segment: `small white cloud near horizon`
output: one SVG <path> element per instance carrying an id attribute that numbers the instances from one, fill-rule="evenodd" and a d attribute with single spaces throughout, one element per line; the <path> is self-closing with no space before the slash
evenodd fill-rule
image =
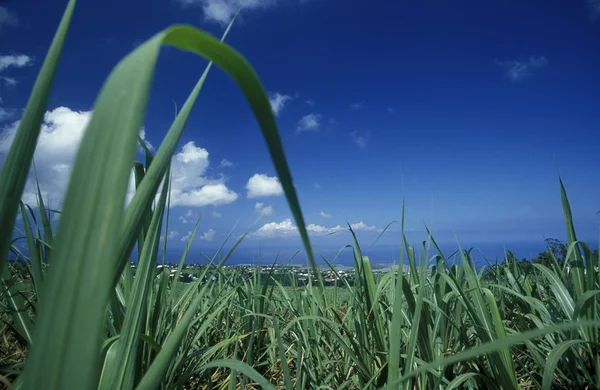
<path id="1" fill-rule="evenodd" d="M 367 140 L 365 136 L 360 135 L 355 131 L 354 130 L 351 134 L 353 143 L 355 143 L 358 147 L 362 149 L 366 148 L 367 144 Z"/>
<path id="2" fill-rule="evenodd" d="M 212 211 L 211 215 L 216 218 L 221 218 L 222 216 L 222 214 L 216 211 Z"/>
<path id="3" fill-rule="evenodd" d="M 296 237 L 300 235 L 297 227 L 289 217 L 280 222 L 274 222 L 266 223 L 254 232 L 249 235 L 250 238 L 277 238 Z M 339 225 L 332 227 L 327 227 L 315 224 L 310 224 L 305 227 L 309 234 L 315 234 L 319 236 L 325 236 L 334 233 L 340 232 L 347 229 Z M 361 221 L 350 225 L 353 230 L 370 232 L 379 230 L 374 226 L 370 226 Z"/>
<path id="4" fill-rule="evenodd" d="M 282 94 L 278 92 L 274 92 L 276 93 L 270 93 L 269 96 L 269 101 L 271 105 L 272 110 L 275 116 L 279 116 L 279 114 L 283 109 L 287 101 L 291 100 L 292 98 L 291 96 Z"/>
<path id="5" fill-rule="evenodd" d="M 299 120 L 297 124 L 296 130 L 298 133 L 308 131 L 318 131 L 321 125 L 320 120 L 321 122 L 322 116 L 319 114 L 315 114 L 311 113 L 306 115 Z"/>
<path id="6" fill-rule="evenodd" d="M 330 219 L 332 218 L 332 214 L 328 213 L 323 212 L 325 211 L 321 211 L 319 212 L 319 216 L 320 216 L 324 218 Z"/>
<path id="7" fill-rule="evenodd" d="M 179 234 L 179 232 L 177 231 L 170 231 L 167 236 L 168 240 L 172 240 L 176 238 Z"/>
<path id="8" fill-rule="evenodd" d="M 256 212 L 260 214 L 262 216 L 269 216 L 273 215 L 274 211 L 273 207 L 271 206 L 267 206 L 265 207 L 263 202 L 256 202 L 255 207 Z"/>
<path id="9" fill-rule="evenodd" d="M 213 230 L 212 228 L 207 231 L 203 233 L 199 236 L 199 239 L 205 241 L 213 241 L 214 237 L 216 233 L 215 230 Z"/>
<path id="10" fill-rule="evenodd" d="M 226 159 L 222 159 L 219 165 L 220 168 L 233 167 L 234 165 L 234 163 Z"/>
<path id="11" fill-rule="evenodd" d="M 264 197 L 269 196 L 278 196 L 283 194 L 283 189 L 277 176 L 270 177 L 265 174 L 260 174 L 256 173 L 248 181 L 246 185 L 247 193 L 248 198 Z"/>
<path id="12" fill-rule="evenodd" d="M 514 82 L 522 80 L 532 75 L 534 70 L 540 69 L 544 67 L 548 64 L 548 59 L 544 56 L 536 57 L 532 56 L 526 61 L 519 61 L 515 60 L 503 61 L 495 60 L 496 65 L 500 66 L 506 69 L 509 79 Z"/>
<path id="13" fill-rule="evenodd" d="M 378 229 L 374 226 L 370 226 L 365 224 L 365 223 L 361 221 L 359 222 L 354 224 L 350 224 L 350 227 L 355 231 L 374 231 Z"/>
<path id="14" fill-rule="evenodd" d="M 360 101 L 362 102 L 356 102 L 351 104 L 350 107 L 355 110 L 359 110 L 365 107 L 365 101 Z"/>

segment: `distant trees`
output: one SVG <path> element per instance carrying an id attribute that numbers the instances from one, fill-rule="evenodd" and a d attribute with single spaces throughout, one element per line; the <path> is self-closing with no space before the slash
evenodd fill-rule
<path id="1" fill-rule="evenodd" d="M 551 267 L 552 261 L 552 255 L 559 264 L 563 264 L 567 256 L 568 249 L 568 245 L 555 238 L 550 238 L 545 240 L 549 251 L 542 252 L 532 260 L 533 263 L 537 263 L 542 264 L 546 266 Z M 591 261 L 597 265 L 599 261 L 599 252 L 597 248 L 592 250 L 592 257 Z"/>

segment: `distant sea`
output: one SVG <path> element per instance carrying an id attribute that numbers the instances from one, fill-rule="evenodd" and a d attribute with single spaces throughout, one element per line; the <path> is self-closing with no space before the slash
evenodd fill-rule
<path id="1" fill-rule="evenodd" d="M 261 265 L 271 264 L 277 259 L 277 264 L 306 264 L 307 258 L 301 246 L 277 248 L 245 246 L 241 245 L 233 253 L 226 263 L 228 265 L 238 265 L 242 264 Z M 505 249 L 512 251 L 518 259 L 532 259 L 540 253 L 546 250 L 545 244 L 542 240 L 534 242 L 516 242 L 511 244 L 493 243 L 473 243 L 469 245 L 461 244 L 463 249 L 472 249 L 471 254 L 477 268 L 503 260 Z M 400 245 L 376 245 L 374 246 L 361 248 L 364 256 L 368 256 L 372 264 L 389 264 L 398 263 L 400 259 Z M 352 266 L 354 261 L 351 248 L 346 248 L 338 255 L 340 248 L 332 247 L 316 248 L 315 253 L 318 263 L 325 264 L 322 257 L 336 264 L 346 266 Z M 214 256 L 218 248 L 213 248 L 192 249 L 188 255 L 186 263 L 191 264 L 207 264 L 207 258 Z M 457 244 L 440 244 L 440 249 L 449 260 L 459 261 L 457 255 L 452 256 L 458 249 Z M 183 250 L 170 249 L 167 253 L 166 262 L 175 263 L 179 261 Z M 423 258 L 421 247 L 415 247 L 417 259 Z M 434 248 L 430 246 L 427 258 L 431 259 L 436 253 Z M 598 248 L 598 242 L 587 242 L 593 248 Z M 226 248 L 221 253 L 223 257 L 230 248 Z M 301 250 L 294 258 L 293 255 L 297 250 Z M 405 251 L 404 258 L 406 264 L 407 257 Z"/>

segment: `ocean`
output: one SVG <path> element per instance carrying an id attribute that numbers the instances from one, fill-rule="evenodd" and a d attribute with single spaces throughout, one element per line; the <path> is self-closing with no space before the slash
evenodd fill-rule
<path id="1" fill-rule="evenodd" d="M 301 246 L 263 247 L 241 244 L 233 253 L 227 261 L 226 265 L 238 265 L 243 264 L 262 265 L 271 264 L 275 261 L 279 264 L 306 264 L 307 258 Z M 500 261 L 504 258 L 505 249 L 513 252 L 518 259 L 526 259 L 530 260 L 547 249 L 543 240 L 533 242 L 516 242 L 507 244 L 488 242 L 465 244 L 461 243 L 462 249 L 472 249 L 471 254 L 477 268 Z M 361 247 L 364 256 L 368 256 L 372 264 L 389 264 L 398 263 L 400 258 L 400 245 L 376 245 Z M 330 262 L 345 266 L 352 266 L 354 262 L 352 248 L 346 248 L 340 252 L 341 247 L 326 246 L 316 248 L 314 253 L 318 263 L 325 264 L 324 257 Z M 214 256 L 219 247 L 207 247 L 203 248 L 192 248 L 185 263 L 192 264 L 208 264 L 207 258 Z M 451 257 L 458 249 L 458 245 L 451 243 L 441 243 L 440 248 L 443 254 L 452 261 L 458 261 L 457 256 Z M 177 263 L 181 257 L 184 249 L 168 249 L 166 259 L 166 263 Z M 427 258 L 431 259 L 436 253 L 432 245 L 429 249 Z M 417 260 L 423 258 L 421 247 L 416 247 Z M 598 242 L 589 242 L 593 249 L 598 247 Z M 221 253 L 223 257 L 231 247 L 227 247 Z M 407 256 L 405 251 L 404 258 L 406 263 Z"/>

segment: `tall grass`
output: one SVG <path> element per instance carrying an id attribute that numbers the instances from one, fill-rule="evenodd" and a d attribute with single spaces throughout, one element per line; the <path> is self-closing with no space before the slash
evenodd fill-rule
<path id="1" fill-rule="evenodd" d="M 584 243 L 577 241 L 566 192 L 560 183 L 569 246 L 565 264 L 525 266 L 510 256 L 488 273 L 476 271 L 469 250 L 459 251 L 460 264 L 451 265 L 431 235 L 421 248 L 413 248 L 402 234 L 402 261 L 407 260 L 411 272 L 374 273 L 350 226 L 348 230 L 355 264 L 353 278 L 340 277 L 341 287 L 325 287 L 310 246 L 301 211 L 269 101 L 257 75 L 240 54 L 219 40 L 189 26 L 173 26 L 155 35 L 123 59 L 110 74 L 99 95 L 76 157 L 56 233 L 39 188 L 36 209 L 20 202 L 33 157 L 42 119 L 75 2 L 70 1 L 42 68 L 0 176 L 0 255 L 3 350 L 0 381 L 6 387 L 30 389 L 236 388 L 335 389 L 437 389 L 600 388 L 600 359 L 598 347 L 598 261 Z M 183 283 L 164 272 L 156 273 L 163 225 L 168 221 L 169 163 L 213 62 L 232 77 L 250 104 L 259 125 L 302 238 L 314 281 L 303 287 L 291 273 L 292 286 L 283 286 L 273 274 L 256 269 L 250 275 L 222 267 L 245 236 L 241 236 L 226 254 L 219 250 L 193 283 Z M 156 60 L 162 44 L 203 55 L 211 61 L 186 100 L 155 156 L 146 148 L 145 162 L 135 162 L 139 128 L 142 124 Z M 125 203 L 128 178 L 133 168 L 136 179 L 136 193 L 129 204 Z M 177 268 L 181 271 L 196 231 L 195 227 Z M 139 259 L 134 273 L 128 262 L 137 244 Z M 19 211 L 24 224 L 14 227 Z M 329 265 L 336 259 L 322 259 Z"/>

